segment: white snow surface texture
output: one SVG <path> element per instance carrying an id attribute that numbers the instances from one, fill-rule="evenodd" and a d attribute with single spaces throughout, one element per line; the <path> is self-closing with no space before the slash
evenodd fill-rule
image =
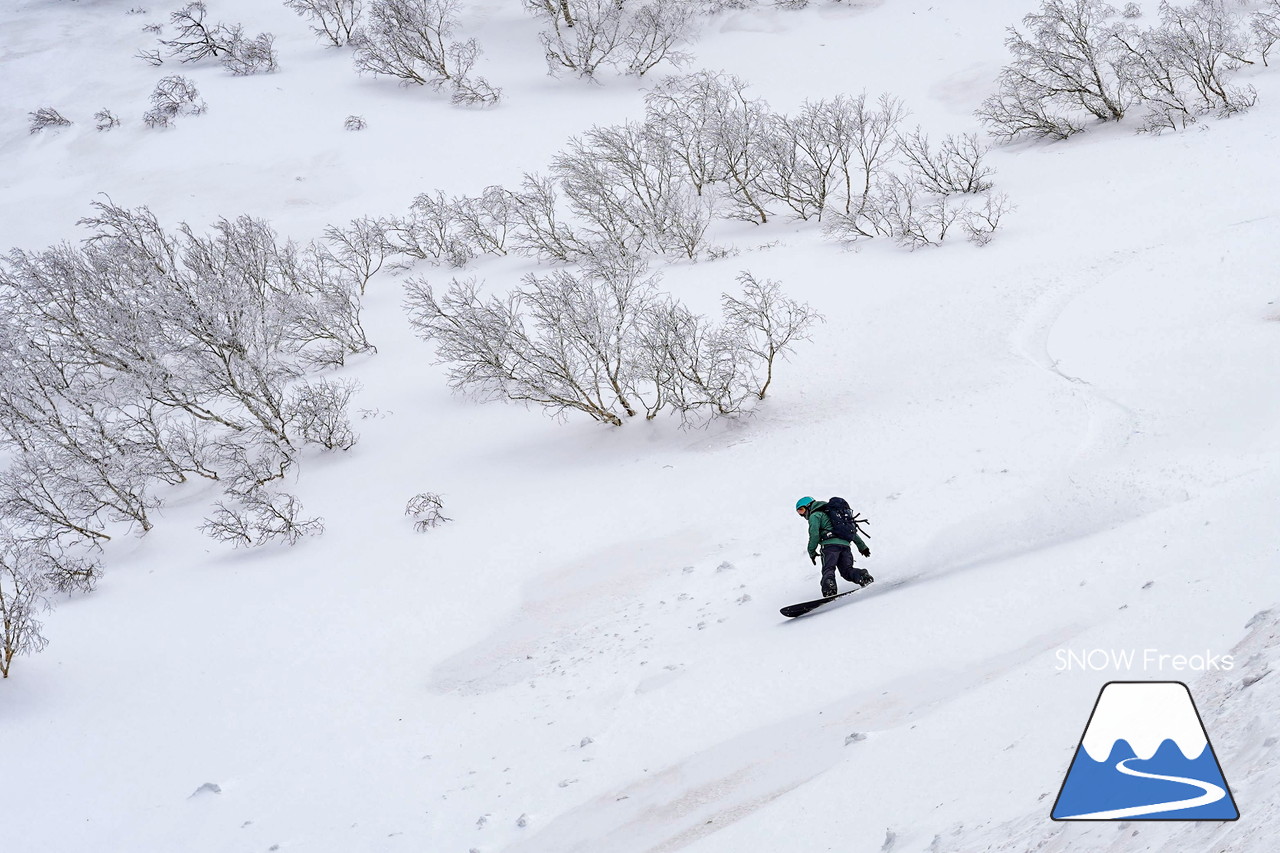
<path id="1" fill-rule="evenodd" d="M 46 621 L 47 651 L 17 660 L 0 689 L 0 849 L 8 853 L 224 853 L 231 851 L 493 853 L 717 853 L 721 851 L 1273 851 L 1280 818 L 1277 531 L 1280 483 L 1280 71 L 1257 65 L 1240 73 L 1260 94 L 1253 111 L 1158 137 L 1103 125 L 1063 142 L 996 147 L 988 157 L 1017 210 L 986 248 L 962 241 L 912 253 L 877 240 L 849 252 L 804 222 L 714 225 L 714 239 L 738 255 L 662 267 L 664 289 L 709 313 L 741 269 L 776 280 L 827 318 L 781 369 L 753 418 L 684 432 L 668 419 L 616 428 L 456 397 L 403 316 L 403 277 L 381 272 L 369 285 L 365 322 L 378 354 L 352 360 L 340 373 L 360 381 L 355 449 L 306 458 L 289 487 L 328 529 L 296 546 L 234 552 L 196 531 L 215 494 L 197 485 L 170 492 L 153 532 L 109 542 L 97 591 L 62 601 Z M 594 125 L 641 119 L 649 80 L 603 74 L 600 83 L 546 77 L 537 24 L 514 0 L 464 2 L 461 29 L 485 48 L 476 70 L 505 91 L 494 110 L 452 108 L 446 95 L 355 75 L 347 49 L 326 48 L 282 2 L 208 0 L 210 18 L 276 34 L 278 72 L 235 78 L 215 63 L 151 68 L 133 56 L 178 4 L 91 0 L 10 0 L 0 7 L 0 246 L 34 249 L 86 236 L 75 224 L 101 192 L 123 207 L 149 206 L 168 228 L 251 213 L 299 241 L 362 215 L 403 214 L 418 192 L 474 193 L 544 168 L 569 137 Z M 689 66 L 735 72 L 779 112 L 841 93 L 895 93 L 933 137 L 976 130 L 975 111 L 1007 58 L 1004 29 L 1035 8 L 1029 0 L 897 0 L 814 4 L 801 12 L 761 5 L 708 19 Z M 1237 823 L 1053 824 L 1048 813 L 1102 684 L 1145 679 L 1187 682 L 1242 814 Z M 836 494 L 871 519 L 873 586 L 831 610 L 789 622 L 777 608 L 819 594 L 793 501 Z M 147 95 L 165 72 L 191 76 L 210 108 L 162 132 L 142 127 Z M 438 491 L 453 522 L 421 535 L 401 512 L 409 496 Z M 1142 666 L 1145 648 L 1167 655 L 1234 655 L 1232 671 Z M 510 257 L 469 270 L 504 291 L 539 264 Z M 1066 651 L 1138 650 L 1130 667 L 1064 668 Z M 31 136 L 26 113 L 53 105 L 75 124 Z M 91 114 L 108 106 L 123 126 L 95 133 Z M 414 272 L 443 287 L 451 271 L 420 265 Z M 352 113 L 368 121 L 361 133 L 342 129 Z"/>

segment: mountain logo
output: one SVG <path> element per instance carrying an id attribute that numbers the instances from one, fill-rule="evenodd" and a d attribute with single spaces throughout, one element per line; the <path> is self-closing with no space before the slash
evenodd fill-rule
<path id="1" fill-rule="evenodd" d="M 1119 681 L 1106 683 L 1101 690 L 1052 811 L 1052 820 L 1235 820 L 1240 816 L 1189 690 L 1183 682 L 1141 682 Z"/>

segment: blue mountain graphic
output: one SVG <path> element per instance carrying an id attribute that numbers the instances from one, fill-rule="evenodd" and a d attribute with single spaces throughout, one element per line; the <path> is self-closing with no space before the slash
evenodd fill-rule
<path id="1" fill-rule="evenodd" d="M 1235 820 L 1239 815 L 1211 748 L 1206 747 L 1197 759 L 1187 759 L 1172 739 L 1164 739 L 1151 759 L 1138 760 L 1129 742 L 1123 739 L 1114 742 L 1110 756 L 1096 763 L 1083 747 L 1079 746 L 1052 813 L 1053 819 L 1064 819 L 1120 809 L 1169 803 L 1169 808 L 1123 819 L 1172 820 Z M 1223 789 L 1226 794 L 1215 802 L 1189 807 L 1179 807 L 1176 803 L 1204 796 L 1204 789 L 1189 783 L 1129 775 L 1119 769 L 1121 765 L 1130 771 L 1197 780 Z"/>

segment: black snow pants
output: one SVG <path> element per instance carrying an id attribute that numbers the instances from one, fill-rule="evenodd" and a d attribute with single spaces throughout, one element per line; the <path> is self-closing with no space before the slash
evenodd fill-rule
<path id="1" fill-rule="evenodd" d="M 846 581 L 855 582 L 855 573 L 854 561 L 851 546 L 832 543 L 821 545 L 822 569 L 822 579 L 824 584 L 829 580 L 833 582 L 837 570 Z"/>

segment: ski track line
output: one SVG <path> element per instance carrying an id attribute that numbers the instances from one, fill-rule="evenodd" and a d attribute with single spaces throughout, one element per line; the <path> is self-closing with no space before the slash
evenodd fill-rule
<path id="1" fill-rule="evenodd" d="M 1192 808 L 1217 802 L 1227 795 L 1223 787 L 1189 778 L 1154 774 L 1132 769 L 1126 766 L 1128 762 L 1139 759 L 1131 758 L 1120 762 L 1115 766 L 1118 771 L 1129 776 L 1167 781 L 1191 785 L 1200 788 L 1204 793 L 1199 796 L 1183 800 L 1088 813 L 1069 816 L 1064 819 L 1075 820 L 1105 820 L 1125 818 L 1176 810 Z"/>

